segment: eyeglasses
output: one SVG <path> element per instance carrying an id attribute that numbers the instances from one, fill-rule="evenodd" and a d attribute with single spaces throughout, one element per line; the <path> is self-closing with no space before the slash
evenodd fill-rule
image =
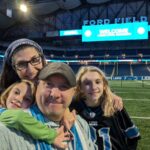
<path id="1" fill-rule="evenodd" d="M 27 61 L 21 61 L 16 64 L 13 65 L 15 69 L 20 71 L 28 68 L 28 63 L 29 63 L 33 66 L 35 66 L 41 63 L 41 56 L 36 56 L 38 57 L 33 57 L 31 60 Z"/>

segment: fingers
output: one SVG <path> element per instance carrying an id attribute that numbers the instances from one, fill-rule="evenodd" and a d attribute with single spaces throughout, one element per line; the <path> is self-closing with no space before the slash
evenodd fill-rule
<path id="1" fill-rule="evenodd" d="M 73 139 L 71 133 L 67 131 L 65 132 L 63 132 L 56 137 L 53 144 L 58 148 L 64 149 L 68 147 L 68 142 Z"/>
<path id="2" fill-rule="evenodd" d="M 76 111 L 77 110 L 72 110 L 72 112 L 71 112 L 74 118 L 75 121 L 76 119 L 76 114 L 77 116 Z"/>
<path id="3" fill-rule="evenodd" d="M 59 141 L 59 144 L 54 144 L 57 148 L 62 149 L 66 149 L 68 146 L 69 145 L 65 142 L 61 142 L 61 144 Z"/>
<path id="4" fill-rule="evenodd" d="M 59 127 L 61 128 L 56 129 L 57 135 L 59 135 L 64 132 L 64 126 Z"/>
<path id="5" fill-rule="evenodd" d="M 66 129 L 69 130 L 70 128 L 70 124 L 68 120 L 66 119 L 64 119 L 63 123 Z"/>
<path id="6" fill-rule="evenodd" d="M 118 98 L 120 99 L 116 98 L 114 100 L 114 108 L 117 110 L 121 111 L 123 108 L 123 103 L 122 99 Z"/>
<path id="7" fill-rule="evenodd" d="M 74 123 L 76 119 L 76 112 L 74 109 L 71 113 L 68 109 L 65 113 L 65 115 L 62 121 L 62 123 L 65 127 L 65 128 L 69 130 L 72 126 Z"/>
<path id="8" fill-rule="evenodd" d="M 62 149 L 66 149 L 68 146 L 69 145 L 65 142 L 61 142 L 63 143 L 60 143 L 58 148 Z"/>

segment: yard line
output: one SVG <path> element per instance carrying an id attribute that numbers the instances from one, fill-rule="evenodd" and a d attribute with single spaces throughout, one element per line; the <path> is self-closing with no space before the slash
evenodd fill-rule
<path id="1" fill-rule="evenodd" d="M 117 93 L 130 93 L 128 92 L 114 92 Z"/>
<path id="2" fill-rule="evenodd" d="M 149 81 L 148 83 L 146 82 L 147 83 L 144 82 L 143 84 L 148 85 L 150 85 Z M 142 83 L 140 81 L 136 80 L 137 83 Z M 145 81 L 146 81 L 146 80 L 145 79 Z"/>
<path id="3" fill-rule="evenodd" d="M 111 89 L 121 91 L 149 91 L 150 89 L 150 88 L 146 88 L 142 87 L 138 88 L 134 87 L 124 87 L 126 88 L 122 87 L 124 88 L 119 87 L 117 88 L 116 86 L 115 88 L 111 88 Z"/>
<path id="4" fill-rule="evenodd" d="M 149 101 L 150 103 L 150 99 L 124 99 L 122 100 L 129 101 Z"/>
<path id="5" fill-rule="evenodd" d="M 135 116 L 131 116 L 131 118 L 136 119 L 145 119 L 149 120 L 150 118 L 150 117 L 141 117 Z"/>
<path id="6" fill-rule="evenodd" d="M 149 91 L 150 89 L 150 88 L 139 88 L 133 87 L 123 88 L 117 87 L 119 88 L 114 87 L 116 88 L 111 88 L 112 90 L 123 91 Z"/>
<path id="7" fill-rule="evenodd" d="M 126 91 L 128 92 L 124 91 L 123 92 L 121 91 L 115 91 L 115 93 L 131 93 L 131 91 Z M 142 94 L 145 93 L 143 94 L 147 93 L 150 94 L 150 92 L 149 91 L 145 92 L 146 91 L 141 92 L 140 90 L 140 95 L 142 92 Z M 135 90 L 134 93 L 136 93 Z M 138 92 L 139 94 L 139 91 L 137 91 Z"/>

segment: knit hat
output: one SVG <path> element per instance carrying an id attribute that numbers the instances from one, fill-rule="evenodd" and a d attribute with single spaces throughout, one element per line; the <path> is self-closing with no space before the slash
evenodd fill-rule
<path id="1" fill-rule="evenodd" d="M 6 50 L 4 57 L 4 61 L 7 61 L 8 64 L 11 64 L 12 56 L 18 47 L 22 45 L 27 45 L 34 46 L 40 53 L 44 55 L 43 52 L 43 50 L 39 44 L 29 39 L 27 39 L 23 38 L 23 39 L 16 40 L 10 44 Z"/>
<path id="2" fill-rule="evenodd" d="M 54 62 L 55 63 L 50 63 L 45 66 L 40 72 L 38 77 L 39 78 L 37 79 L 44 80 L 50 76 L 56 74 L 60 74 L 65 77 L 71 87 L 77 86 L 76 85 L 76 78 L 74 73 L 70 66 L 64 63 Z"/>

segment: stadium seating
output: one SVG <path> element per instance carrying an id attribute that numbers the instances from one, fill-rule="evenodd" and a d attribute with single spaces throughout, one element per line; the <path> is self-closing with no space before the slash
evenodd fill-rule
<path id="1" fill-rule="evenodd" d="M 132 64 L 133 71 L 133 75 L 136 76 L 150 76 L 150 70 L 149 70 L 147 65 L 143 64 Z"/>

